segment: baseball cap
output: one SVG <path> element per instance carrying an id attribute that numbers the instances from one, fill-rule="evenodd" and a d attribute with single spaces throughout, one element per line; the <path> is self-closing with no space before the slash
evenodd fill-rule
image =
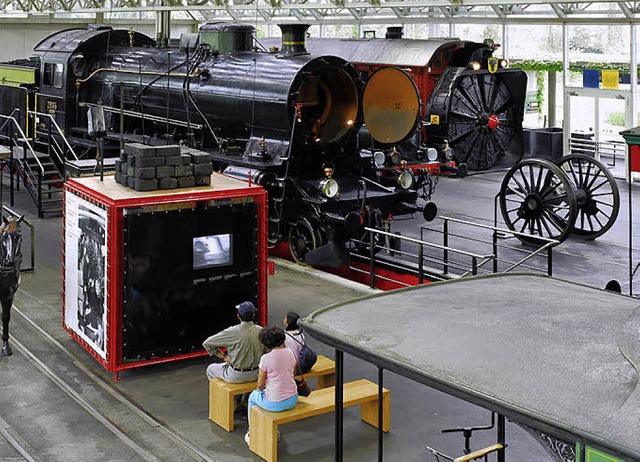
<path id="1" fill-rule="evenodd" d="M 253 303 L 249 301 L 245 301 L 237 305 L 236 308 L 241 317 L 242 316 L 251 312 L 256 312 L 256 309 Z"/>

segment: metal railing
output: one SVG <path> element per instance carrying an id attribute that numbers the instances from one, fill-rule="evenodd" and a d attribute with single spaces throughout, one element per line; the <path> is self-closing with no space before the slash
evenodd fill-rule
<path id="1" fill-rule="evenodd" d="M 537 256 L 546 253 L 546 273 L 551 277 L 553 273 L 553 253 L 552 248 L 561 243 L 558 240 L 529 234 L 489 225 L 481 224 L 449 217 L 440 216 L 444 223 L 443 228 L 443 244 L 448 245 L 452 236 L 459 237 L 469 241 L 473 241 L 487 244 L 486 242 L 472 237 L 454 234 L 449 231 L 449 223 L 456 223 L 476 229 L 481 229 L 491 231 L 491 241 L 493 260 L 494 264 L 492 273 L 503 272 L 509 272 L 517 268 L 522 267 L 539 271 L 539 268 L 526 266 L 525 263 Z M 521 237 L 529 241 L 535 241 L 541 245 L 535 250 L 525 249 L 520 245 L 517 247 L 499 243 L 505 240 L 507 236 L 511 236 L 515 238 Z M 524 254 L 526 255 L 516 262 L 500 258 L 499 254 L 500 248 L 509 250 L 517 254 Z M 499 265 L 500 261 L 510 266 L 500 270 Z M 448 261 L 448 256 L 445 254 L 444 261 Z M 424 227 L 420 230 L 428 229 Z"/>
<path id="2" fill-rule="evenodd" d="M 382 264 L 403 274 L 417 274 L 418 285 L 428 281 L 453 279 L 473 275 L 503 272 L 510 272 L 518 268 L 524 268 L 528 271 L 545 273 L 551 276 L 553 272 L 553 247 L 559 244 L 557 240 L 530 235 L 506 229 L 443 216 L 441 218 L 443 225 L 442 230 L 421 227 L 420 238 L 411 237 L 367 227 L 368 241 L 352 241 L 361 248 L 366 248 L 366 252 L 358 252 L 359 258 L 368 262 L 369 266 L 368 271 L 353 265 L 354 252 L 349 266 L 352 271 L 368 274 L 370 287 L 374 289 L 377 280 L 383 280 L 402 286 L 412 286 L 410 283 L 377 273 L 375 268 Z M 511 246 L 505 243 L 507 238 L 520 236 L 530 240 L 538 240 L 541 244 L 533 249 L 522 246 Z M 451 231 L 452 224 L 473 228 L 472 236 Z M 424 236 L 428 233 L 442 235 L 442 243 L 431 242 Z M 468 247 L 482 245 L 489 247 L 489 251 L 485 253 L 468 250 Z M 546 264 L 534 266 L 529 263 L 533 258 L 544 258 Z M 383 252 L 398 259 L 391 260 L 378 256 Z M 479 230 L 490 234 L 481 239 Z M 519 255 L 517 259 L 513 259 L 513 254 Z M 402 247 L 412 247 L 403 251 Z"/>
<path id="3" fill-rule="evenodd" d="M 599 159 L 607 158 L 612 160 L 606 164 L 611 167 L 616 167 L 618 157 L 624 158 L 626 154 L 626 143 L 623 141 L 617 141 L 613 140 L 609 141 L 596 141 L 587 139 L 571 137 L 569 140 L 570 153 L 575 154 L 584 154 Z"/>
<path id="4" fill-rule="evenodd" d="M 54 116 L 50 114 L 34 111 L 29 111 L 28 114 L 40 117 L 48 118 L 47 129 L 47 135 L 49 142 L 49 149 L 53 148 L 54 151 L 58 159 L 60 165 L 64 165 L 67 160 L 79 160 L 73 148 L 68 141 L 64 133 L 56 121 Z M 67 159 L 67 154 L 71 154 L 71 159 Z M 61 146 L 58 137 L 62 140 L 63 146 Z"/>

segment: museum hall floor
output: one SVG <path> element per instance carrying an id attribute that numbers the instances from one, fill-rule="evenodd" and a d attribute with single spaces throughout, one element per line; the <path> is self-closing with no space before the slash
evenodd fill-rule
<path id="1" fill-rule="evenodd" d="M 208 357 L 139 368 L 122 372 L 118 383 L 62 329 L 62 234 L 61 218 L 37 218 L 36 209 L 24 190 L 19 191 L 14 208 L 36 226 L 36 271 L 25 273 L 15 299 L 11 325 L 13 357 L 0 357 L 0 460 L 74 461 L 103 460 L 193 460 L 238 461 L 261 460 L 245 445 L 246 416 L 236 415 L 236 430 L 230 434 L 208 419 L 208 385 L 204 373 Z M 490 422 L 490 412 L 388 372 L 384 384 L 391 392 L 391 432 L 383 438 L 386 461 L 435 461 L 426 446 L 457 456 L 462 455 L 463 439 L 460 433 L 441 434 L 444 428 L 485 425 Z M 618 279 L 628 292 L 628 232 L 627 186 L 620 181 L 621 199 L 620 215 L 613 229 L 593 243 L 571 238 L 554 251 L 554 276 L 602 288 L 609 279 Z M 292 309 L 303 315 L 330 304 L 370 294 L 370 289 L 278 260 L 275 275 L 269 277 L 269 322 L 280 326 L 285 312 Z M 493 172 L 461 178 L 441 178 L 434 199 L 443 215 L 493 225 L 493 200 L 505 172 Z M 281 426 L 280 461 L 331 461 L 334 456 L 334 422 L 332 413 Z M 344 432 L 345 461 L 375 461 L 377 454 L 377 430 L 360 421 L 357 408 L 345 409 Z M 507 461 L 551 461 L 545 450 L 526 431 L 510 421 L 507 426 Z M 345 381 L 366 378 L 376 382 L 377 368 L 363 361 L 345 355 Z M 474 433 L 471 443 L 474 450 L 495 442 L 494 431 Z M 334 358 L 334 351 L 309 337 L 310 346 L 319 353 Z M 415 223 L 402 222 L 403 235 L 420 235 L 416 217 Z M 29 265 L 28 238 L 24 236 L 24 267 Z M 634 203 L 640 203 L 640 186 L 633 185 Z M 640 212 L 634 216 L 634 233 L 639 233 Z M 6 179 L 3 200 L 8 201 Z M 639 258 L 640 252 L 634 251 L 634 262 Z"/>

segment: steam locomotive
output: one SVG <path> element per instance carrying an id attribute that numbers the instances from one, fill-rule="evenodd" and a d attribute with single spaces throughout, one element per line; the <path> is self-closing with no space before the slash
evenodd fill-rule
<path id="1" fill-rule="evenodd" d="M 131 30 L 114 30 L 106 25 L 60 31 L 44 39 L 35 47 L 33 58 L 6 63 L 1 67 L 15 69 L 13 86 L 0 85 L 0 111 L 5 115 L 20 107 L 22 116 L 30 111 L 52 115 L 72 145 L 95 149 L 97 141 L 88 135 L 88 116 L 96 106 L 105 114 L 106 136 L 100 142 L 104 155 L 117 155 L 126 140 L 154 144 L 185 144 L 208 152 L 214 165 L 226 174 L 260 184 L 269 191 L 269 240 L 274 245 L 287 240 L 294 259 L 320 265 L 345 260 L 344 243 L 355 237 L 366 242 L 365 226 L 388 228 L 393 216 L 421 212 L 426 219 L 432 219 L 436 212 L 435 204 L 417 205 L 420 180 L 409 168 L 385 167 L 385 159 L 368 149 L 358 150 L 357 134 L 364 121 L 372 138 L 385 147 L 410 137 L 419 121 L 420 99 L 410 76 L 398 68 L 385 67 L 369 77 L 365 87 L 356 69 L 342 58 L 328 55 L 312 56 L 305 49 L 306 25 L 283 26 L 283 46 L 276 52 L 261 52 L 254 49 L 253 26 L 234 23 L 214 23 L 201 26 L 198 34 L 182 35 L 179 49 L 158 48 L 151 38 Z M 41 117 L 34 122 L 33 137 L 50 141 L 57 135 L 41 129 Z M 20 84 L 21 74 L 33 76 Z M 23 121 L 28 130 L 32 123 L 28 117 Z"/>
<path id="2" fill-rule="evenodd" d="M 406 70 L 415 82 L 424 105 L 421 111 L 424 128 L 420 134 L 397 147 L 414 171 L 426 168 L 433 173 L 452 172 L 465 176 L 467 167 L 471 170 L 485 170 L 503 160 L 515 163 L 523 157 L 522 126 L 526 94 L 527 78 L 525 71 L 509 68 L 509 61 L 492 56 L 500 46 L 488 38 L 481 43 L 451 38 L 433 38 L 418 40 L 402 38 L 402 27 L 388 27 L 385 38 L 340 39 L 336 38 L 307 38 L 307 48 L 313 53 L 321 54 L 329 52 L 352 63 L 365 80 L 383 66 L 395 66 Z M 271 38 L 261 40 L 265 47 L 277 46 L 277 40 Z"/>

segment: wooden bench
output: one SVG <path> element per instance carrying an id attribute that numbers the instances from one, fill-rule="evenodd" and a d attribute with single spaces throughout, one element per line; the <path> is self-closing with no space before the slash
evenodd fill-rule
<path id="1" fill-rule="evenodd" d="M 234 431 L 234 396 L 255 390 L 257 386 L 257 382 L 238 383 L 230 383 L 220 379 L 210 379 L 209 394 L 209 419 L 216 423 L 229 432 Z M 319 354 L 315 364 L 309 373 L 304 374 L 305 379 L 316 378 L 316 388 L 321 389 L 335 385 L 335 363 L 330 359 Z"/>
<path id="2" fill-rule="evenodd" d="M 278 425 L 334 411 L 335 407 L 335 386 L 323 389 L 313 391 L 309 397 L 300 397 L 298 403 L 294 409 L 282 412 L 273 412 L 267 411 L 257 406 L 251 407 L 250 426 L 250 449 L 268 462 L 277 462 L 277 442 Z M 378 385 L 364 379 L 353 382 L 344 383 L 343 398 L 344 407 L 356 405 L 361 405 L 361 419 L 374 427 L 378 427 Z M 382 428 L 384 432 L 390 432 L 390 399 L 389 390 L 383 388 L 383 419 Z"/>

